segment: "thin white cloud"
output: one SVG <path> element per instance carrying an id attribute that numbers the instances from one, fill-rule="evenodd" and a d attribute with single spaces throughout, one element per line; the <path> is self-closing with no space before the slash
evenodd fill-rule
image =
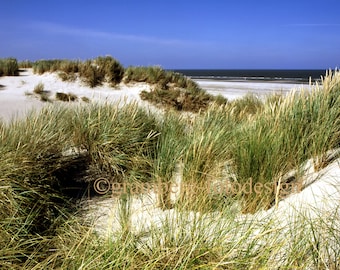
<path id="1" fill-rule="evenodd" d="M 149 36 L 128 34 L 120 34 L 112 32 L 108 32 L 95 30 L 83 28 L 69 27 L 65 25 L 56 24 L 47 22 L 35 22 L 28 25 L 31 29 L 46 32 L 44 33 L 54 34 L 67 35 L 72 36 L 87 37 L 104 39 L 111 40 L 122 40 L 136 42 L 150 43 L 154 43 L 164 45 L 185 45 L 189 46 L 198 44 L 191 41 L 186 40 L 161 38 Z"/>
<path id="2" fill-rule="evenodd" d="M 287 26 L 305 27 L 332 27 L 334 26 L 339 27 L 340 25 L 340 24 L 328 23 L 296 23 L 292 24 L 287 24 Z"/>

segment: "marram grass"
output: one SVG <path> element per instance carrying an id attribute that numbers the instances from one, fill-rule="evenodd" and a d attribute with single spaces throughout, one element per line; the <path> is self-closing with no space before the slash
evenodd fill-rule
<path id="1" fill-rule="evenodd" d="M 182 193 L 178 204 L 169 206 L 167 193 L 160 196 L 160 204 L 165 208 L 174 207 L 165 213 L 174 213 L 153 226 L 148 230 L 136 233 L 131 228 L 130 197 L 121 198 L 121 225 L 123 230 L 108 238 L 98 236 L 94 227 L 83 224 L 75 208 L 75 202 L 63 191 L 73 180 L 68 173 L 82 170 L 114 177 L 118 181 L 158 181 L 170 184 L 178 164 L 182 164 L 182 182 L 199 186 L 218 179 L 222 181 L 227 178 L 243 185 L 251 179 L 252 183 L 275 184 L 282 175 L 298 166 L 311 157 L 317 157 L 315 167 L 320 169 L 327 165 L 322 157 L 325 151 L 339 147 L 340 74 L 336 72 L 325 77 L 322 86 L 316 87 L 313 91 L 272 98 L 262 103 L 253 97 L 220 106 L 215 105 L 189 118 L 170 111 L 161 118 L 135 104 L 90 104 L 74 105 L 56 104 L 48 106 L 40 112 L 33 112 L 24 119 L 14 121 L 8 124 L 0 123 L 0 218 L 0 265 L 2 269 L 241 269 L 339 269 L 339 210 L 337 205 L 332 214 L 319 213 L 316 218 L 300 215 L 286 225 L 280 224 L 273 219 L 261 217 L 258 210 L 269 207 L 276 196 L 271 190 L 261 196 L 240 193 L 233 196 L 210 197 L 208 193 Z M 81 163 L 64 153 L 71 149 L 79 149 Z M 256 214 L 240 216 L 240 210 Z"/>
<path id="2" fill-rule="evenodd" d="M 15 76 L 19 75 L 19 66 L 17 60 L 14 58 L 7 58 L 5 59 L 0 59 L 0 77 L 3 76 Z"/>

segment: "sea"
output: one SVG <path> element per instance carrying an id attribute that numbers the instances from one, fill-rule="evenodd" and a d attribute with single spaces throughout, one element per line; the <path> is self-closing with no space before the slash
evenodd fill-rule
<path id="1" fill-rule="evenodd" d="M 326 74 L 326 70 L 295 70 L 291 69 L 287 70 L 261 69 L 251 70 L 242 69 L 238 70 L 230 69 L 226 70 L 218 69 L 180 69 L 174 71 L 180 73 L 193 79 L 207 79 L 212 80 L 235 81 L 241 82 L 244 81 L 267 81 L 285 83 L 283 82 L 292 83 L 309 83 L 310 79 L 312 82 L 316 81 L 320 81 L 321 77 Z"/>
<path id="2" fill-rule="evenodd" d="M 326 74 L 327 70 L 297 70 L 289 69 L 282 70 L 264 69 L 248 70 L 244 69 L 240 70 L 204 69 L 178 69 L 173 71 L 180 73 L 190 78 L 199 84 L 199 86 L 208 92 L 215 95 L 221 95 L 231 100 L 241 97 L 249 93 L 255 94 L 262 97 L 275 93 L 286 94 L 292 91 L 310 90 L 312 85 L 317 83 L 320 84 L 321 80 Z"/>

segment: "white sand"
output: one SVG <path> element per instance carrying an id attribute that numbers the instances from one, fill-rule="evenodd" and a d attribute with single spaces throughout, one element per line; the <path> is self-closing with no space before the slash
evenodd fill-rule
<path id="1" fill-rule="evenodd" d="M 34 87 L 40 83 L 44 83 L 44 90 L 49 92 L 51 98 L 53 101 L 56 92 L 71 93 L 77 95 L 79 99 L 82 97 L 86 97 L 95 102 L 100 101 L 116 101 L 125 100 L 126 102 L 135 101 L 145 104 L 139 97 L 139 93 L 143 90 L 150 90 L 150 86 L 148 84 L 142 83 L 126 85 L 122 83 L 113 88 L 106 85 L 98 87 L 92 88 L 86 86 L 78 80 L 74 82 L 63 82 L 56 73 L 45 73 L 42 75 L 33 74 L 32 69 L 28 69 L 23 72 L 20 72 L 20 76 L 10 77 L 0 77 L 0 85 L 2 85 L 0 92 L 0 118 L 6 121 L 10 121 L 14 116 L 22 117 L 28 111 L 32 109 L 39 109 L 49 103 L 41 102 L 37 96 L 29 96 L 25 93 L 33 93 Z"/>

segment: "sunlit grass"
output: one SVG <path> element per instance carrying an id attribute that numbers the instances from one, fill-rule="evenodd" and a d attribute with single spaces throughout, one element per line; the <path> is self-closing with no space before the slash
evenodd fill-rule
<path id="1" fill-rule="evenodd" d="M 165 70 L 160 67 L 155 66 L 153 67 L 130 67 L 126 69 L 124 76 L 124 83 L 135 82 L 145 82 L 154 85 L 154 89 L 150 91 L 142 91 L 140 95 L 143 100 L 146 100 L 156 105 L 167 108 L 171 108 L 180 111 L 188 111 L 197 112 L 200 110 L 205 110 L 211 104 L 215 102 L 221 105 L 226 103 L 227 101 L 224 97 L 220 96 L 216 97 L 207 93 L 207 92 L 199 87 L 197 83 L 181 74 Z"/>
<path id="2" fill-rule="evenodd" d="M 256 269 L 339 269 L 339 209 L 336 203 L 331 213 L 317 212 L 314 218 L 300 213 L 286 221 L 261 211 L 271 206 L 277 198 L 275 190 L 265 188 L 261 194 L 242 192 L 231 194 L 219 189 L 208 190 L 209 184 L 223 185 L 232 184 L 268 184 L 273 187 L 287 172 L 300 167 L 307 159 L 314 158 L 314 166 L 317 171 L 327 166 L 326 151 L 340 147 L 340 74 L 334 73 L 324 78 L 322 87 L 317 87 L 312 91 L 272 97 L 263 102 L 253 95 L 221 106 L 214 104 L 196 114 L 183 114 L 170 110 L 163 114 L 153 113 L 135 103 L 69 104 L 57 102 L 46 107 L 39 112 L 32 112 L 27 118 L 0 125 L 0 267 L 6 269 Z M 177 178 L 181 180 L 180 196 L 175 204 L 170 199 L 171 188 L 159 189 L 157 211 L 148 213 L 155 222 L 139 230 L 135 226 L 132 209 L 132 194 L 125 194 L 117 199 L 120 229 L 106 238 L 96 233 L 96 224 L 88 225 L 78 211 L 75 198 L 66 192 L 80 180 L 90 185 L 99 176 L 122 183 L 150 182 L 171 185 Z M 254 215 L 242 215 L 240 211 L 254 213 Z M 155 70 L 155 78 L 162 72 Z M 42 86 L 36 92 L 44 91 Z"/>
<path id="3" fill-rule="evenodd" d="M 3 76 L 15 76 L 19 75 L 19 68 L 17 60 L 14 58 L 6 58 L 4 59 L 0 59 L 0 77 Z"/>
<path id="4" fill-rule="evenodd" d="M 55 96 L 56 96 L 56 100 L 68 102 L 72 101 L 76 101 L 78 98 L 75 94 L 69 93 L 68 94 L 60 92 L 57 92 Z"/>

